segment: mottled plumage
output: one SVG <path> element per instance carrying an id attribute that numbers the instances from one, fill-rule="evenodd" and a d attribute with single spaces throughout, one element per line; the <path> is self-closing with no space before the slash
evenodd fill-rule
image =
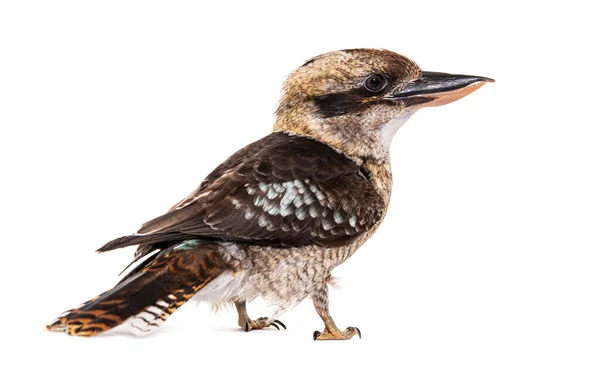
<path id="1" fill-rule="evenodd" d="M 352 255 L 375 231 L 385 216 L 391 195 L 392 180 L 389 150 L 392 137 L 400 126 L 420 107 L 442 105 L 461 98 L 490 80 L 482 77 L 451 75 L 422 72 L 414 62 L 389 50 L 353 49 L 324 54 L 311 59 L 291 74 L 285 82 L 273 133 L 238 151 L 209 174 L 196 190 L 179 202 L 165 214 L 145 223 L 136 234 L 115 239 L 98 250 L 102 252 L 139 244 L 133 263 L 137 263 L 114 288 L 59 317 L 47 328 L 73 335 L 91 336 L 128 321 L 134 332 L 145 333 L 160 325 L 180 306 L 192 297 L 215 304 L 232 303 L 239 313 L 238 325 L 246 331 L 272 326 L 278 329 L 286 327 L 278 319 L 283 312 L 306 298 L 311 298 L 325 325 L 324 332 L 314 332 L 314 340 L 348 339 L 361 334 L 357 328 L 338 329 L 329 312 L 328 284 L 332 270 Z M 247 316 L 246 303 L 260 297 L 271 301 L 277 307 L 269 316 L 254 320 Z"/>

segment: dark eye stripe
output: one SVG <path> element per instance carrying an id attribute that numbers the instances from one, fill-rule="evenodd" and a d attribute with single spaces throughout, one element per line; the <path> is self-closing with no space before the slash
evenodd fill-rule
<path id="1" fill-rule="evenodd" d="M 363 109 L 364 90 L 362 88 L 358 89 L 355 89 L 348 91 L 323 95 L 312 98 L 318 110 L 319 115 L 324 118 L 332 117 L 359 112 Z"/>
<path id="2" fill-rule="evenodd" d="M 363 86 L 361 86 L 347 91 L 322 95 L 312 98 L 316 105 L 320 116 L 325 118 L 355 113 L 359 112 L 364 109 L 367 103 L 364 102 L 365 98 L 368 98 L 381 95 L 383 90 L 377 92 L 369 91 Z"/>
<path id="3" fill-rule="evenodd" d="M 318 110 L 319 115 L 324 118 L 333 117 L 348 114 L 357 113 L 364 109 L 369 102 L 365 102 L 365 98 L 368 98 L 382 95 L 390 84 L 390 78 L 382 74 L 372 74 L 364 80 L 360 86 L 350 90 L 336 93 L 327 94 L 311 98 L 314 102 Z M 381 78 L 381 85 L 375 86 L 370 80 L 374 78 Z"/>

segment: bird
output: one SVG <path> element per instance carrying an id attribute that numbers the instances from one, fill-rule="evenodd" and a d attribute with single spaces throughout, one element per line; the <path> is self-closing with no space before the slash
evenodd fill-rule
<path id="1" fill-rule="evenodd" d="M 347 340 L 363 334 L 357 327 L 338 328 L 330 312 L 328 290 L 333 281 L 332 270 L 350 258 L 376 231 L 386 215 L 392 190 L 390 147 L 396 131 L 419 109 L 444 105 L 456 101 L 494 80 L 484 77 L 422 71 L 413 60 L 389 50 L 364 48 L 333 51 L 311 58 L 290 74 L 284 82 L 272 132 L 236 152 L 211 172 L 190 195 L 180 201 L 164 214 L 144 223 L 136 233 L 112 240 L 97 250 L 103 252 L 138 245 L 128 272 L 113 288 L 64 313 L 47 326 L 48 330 L 79 336 L 95 336 L 125 323 L 134 334 L 147 334 L 158 327 L 191 298 L 217 305 L 232 305 L 237 309 L 239 326 L 244 332 L 266 328 L 287 329 L 280 316 L 305 299 L 311 299 L 325 327 L 313 333 L 313 340 Z M 253 319 L 248 316 L 246 304 L 259 298 L 272 302 L 270 315 Z"/>

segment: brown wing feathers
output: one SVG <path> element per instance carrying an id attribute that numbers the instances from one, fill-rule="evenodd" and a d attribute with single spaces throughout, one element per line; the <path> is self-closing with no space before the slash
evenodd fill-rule
<path id="1" fill-rule="evenodd" d="M 334 246 L 347 244 L 380 220 L 383 201 L 358 164 L 327 146 L 310 139 L 279 133 L 273 133 L 236 153 L 211 173 L 198 189 L 166 214 L 146 223 L 137 234 L 120 238 L 110 242 L 98 251 L 106 251 L 134 244 L 162 242 L 197 237 L 209 238 L 275 246 L 298 246 L 312 244 Z M 143 246 L 144 251 L 151 251 L 151 247 Z"/>

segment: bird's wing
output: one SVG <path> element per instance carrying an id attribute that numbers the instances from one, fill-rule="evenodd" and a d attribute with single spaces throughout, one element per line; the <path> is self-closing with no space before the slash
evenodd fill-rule
<path id="1" fill-rule="evenodd" d="M 141 243 L 161 243 L 193 237 L 213 238 L 231 241 L 273 246 L 297 246 L 313 244 L 331 246 L 346 245 L 382 219 L 383 200 L 368 178 L 368 174 L 356 163 L 328 146 L 310 139 L 281 133 L 273 133 L 236 153 L 212 172 L 192 194 L 180 202 L 167 213 L 144 224 L 137 234 L 116 239 L 99 250 L 104 251 Z"/>

